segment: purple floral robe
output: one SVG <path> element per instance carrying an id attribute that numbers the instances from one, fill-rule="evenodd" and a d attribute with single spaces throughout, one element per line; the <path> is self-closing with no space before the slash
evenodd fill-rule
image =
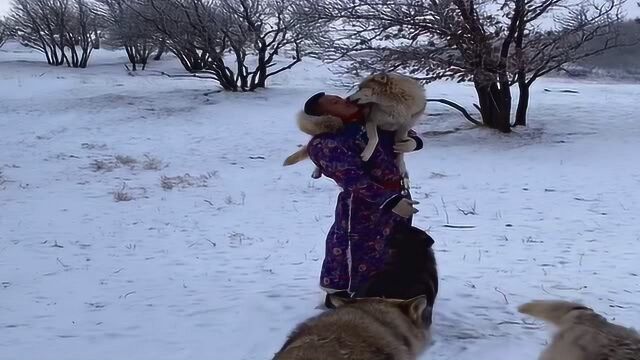
<path id="1" fill-rule="evenodd" d="M 371 275 L 382 269 L 387 250 L 387 240 L 395 224 L 407 220 L 382 207 L 388 200 L 398 196 L 401 191 L 400 183 L 402 177 L 395 163 L 396 155 L 393 150 L 394 140 L 394 133 L 379 130 L 379 141 L 374 153 L 366 163 L 359 156 L 364 149 L 368 140 L 364 127 L 361 123 L 347 124 L 341 132 L 320 134 L 312 138 L 308 145 L 308 151 L 311 159 L 324 175 L 334 180 L 343 189 L 338 198 L 335 213 L 335 221 L 328 234 L 326 241 L 325 257 L 321 273 L 321 286 L 329 291 L 347 290 L 353 292 L 366 283 Z"/>

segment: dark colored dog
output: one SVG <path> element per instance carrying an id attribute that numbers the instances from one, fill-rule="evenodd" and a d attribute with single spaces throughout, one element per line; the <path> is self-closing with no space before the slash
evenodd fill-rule
<path id="1" fill-rule="evenodd" d="M 394 229 L 394 233 L 391 237 L 388 245 L 390 250 L 388 259 L 383 270 L 373 275 L 370 281 L 356 292 L 353 297 L 380 297 L 398 299 L 411 299 L 420 295 L 426 295 L 429 308 L 433 307 L 438 290 L 438 276 L 435 258 L 432 248 L 434 241 L 427 233 L 420 229 L 409 225 L 400 225 Z M 429 314 L 429 325 L 431 319 Z"/>

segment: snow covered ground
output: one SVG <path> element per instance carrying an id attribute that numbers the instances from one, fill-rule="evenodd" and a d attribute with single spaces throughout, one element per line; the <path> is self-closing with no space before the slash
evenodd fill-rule
<path id="1" fill-rule="evenodd" d="M 337 188 L 330 180 L 312 180 L 310 162 L 283 169 L 280 162 L 308 138 L 296 130 L 293 117 L 307 96 L 322 89 L 345 95 L 346 89 L 331 88 L 335 79 L 323 65 L 308 60 L 274 80 L 270 89 L 251 94 L 204 93 L 213 89 L 211 81 L 160 76 L 156 70 L 181 71 L 174 59 L 151 63 L 149 71 L 130 77 L 123 68 L 124 54 L 100 50 L 87 70 L 47 67 L 40 55 L 8 43 L 0 53 L 0 360 L 118 359 L 269 360 L 297 322 L 317 313 L 322 296 L 317 285 L 325 235 L 331 223 Z M 426 149 L 405 157 L 412 175 L 413 195 L 421 201 L 415 223 L 432 233 L 442 281 L 434 323 L 434 344 L 422 359 L 535 359 L 549 334 L 544 325 L 516 314 L 516 305 L 534 298 L 580 299 L 617 322 L 631 326 L 640 324 L 640 140 L 640 85 L 615 83 L 605 84 L 544 79 L 533 90 L 529 127 L 509 136 L 472 127 L 454 111 L 434 103 L 418 129 L 425 137 Z M 473 88 L 467 85 L 442 82 L 428 86 L 430 97 L 446 97 L 472 108 Z M 442 226 L 447 223 L 475 227 L 458 230 Z M 578 95 L 545 90 L 578 89 Z"/>

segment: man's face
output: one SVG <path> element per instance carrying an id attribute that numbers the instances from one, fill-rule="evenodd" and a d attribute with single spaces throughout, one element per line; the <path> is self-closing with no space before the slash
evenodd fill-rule
<path id="1" fill-rule="evenodd" d="M 318 100 L 318 105 L 320 112 L 325 114 L 334 116 L 343 119 L 347 119 L 352 116 L 360 110 L 357 104 L 349 102 L 347 100 L 335 95 L 326 95 Z"/>

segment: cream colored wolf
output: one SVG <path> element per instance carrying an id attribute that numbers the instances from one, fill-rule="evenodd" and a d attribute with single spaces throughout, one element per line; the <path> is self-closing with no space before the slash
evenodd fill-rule
<path id="1" fill-rule="evenodd" d="M 551 343 L 540 356 L 540 360 L 640 360 L 640 334 L 634 330 L 608 322 L 605 318 L 586 306 L 576 303 L 564 301 L 544 300 L 537 300 L 522 305 L 517 309 L 522 313 L 542 319 L 555 325 L 559 328 Z"/>
<path id="2" fill-rule="evenodd" d="M 420 83 L 413 78 L 396 73 L 378 73 L 365 78 L 358 86 L 358 90 L 346 99 L 361 104 L 371 104 L 371 110 L 367 118 L 366 128 L 368 139 L 368 143 L 361 156 L 365 162 L 371 157 L 379 140 L 376 128 L 378 127 L 384 130 L 395 131 L 395 142 L 397 143 L 408 140 L 408 131 L 416 124 L 426 107 L 426 97 L 424 89 Z M 403 155 L 401 152 L 398 156 L 398 166 L 402 174 L 406 174 L 406 168 Z"/>
<path id="3" fill-rule="evenodd" d="M 377 298 L 349 299 L 329 297 L 337 309 L 327 311 L 300 324 L 291 334 L 279 352 L 275 355 L 274 360 L 414 360 L 423 352 L 430 340 L 429 326 L 424 319 L 430 319 L 431 313 L 425 295 L 409 300 L 397 300 Z"/>
<path id="4" fill-rule="evenodd" d="M 348 100 L 361 104 L 371 104 L 371 110 L 367 118 L 366 130 L 369 141 L 361 156 L 366 162 L 373 153 L 379 139 L 377 134 L 376 127 L 386 130 L 396 131 L 396 142 L 407 140 L 407 133 L 415 124 L 426 108 L 426 99 L 423 87 L 415 79 L 396 73 L 382 73 L 367 77 L 359 85 L 359 90 L 349 96 Z M 311 116 L 301 112 L 297 117 L 298 126 L 303 132 L 312 136 L 328 132 L 335 132 L 342 128 L 342 121 L 335 117 L 327 115 L 323 116 Z M 284 167 L 305 160 L 308 156 L 307 147 L 303 146 L 284 161 Z M 404 163 L 402 154 L 398 155 L 398 165 L 402 174 L 406 174 L 406 167 Z M 313 177 L 319 177 L 319 169 L 315 169 Z"/>

